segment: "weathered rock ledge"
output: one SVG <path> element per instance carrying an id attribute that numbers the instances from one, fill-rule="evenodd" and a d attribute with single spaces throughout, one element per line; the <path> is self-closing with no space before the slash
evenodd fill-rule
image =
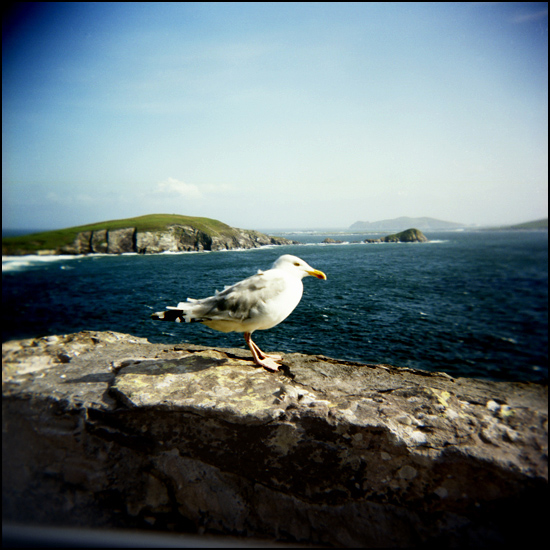
<path id="1" fill-rule="evenodd" d="M 285 354 L 285 372 L 273 374 L 254 367 L 248 351 L 237 349 L 211 349 L 185 344 L 173 347 L 114 332 L 84 332 L 3 344 L 3 517 L 10 522 L 97 527 L 136 527 L 185 532 L 210 532 L 351 547 L 414 546 L 480 546 L 534 540 L 545 532 L 547 493 L 547 388 L 538 385 L 471 380 L 383 365 L 365 365 L 300 354 Z"/>

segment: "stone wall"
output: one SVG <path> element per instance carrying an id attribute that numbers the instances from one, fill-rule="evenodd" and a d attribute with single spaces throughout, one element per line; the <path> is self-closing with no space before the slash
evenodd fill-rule
<path id="1" fill-rule="evenodd" d="M 528 543 L 544 534 L 547 493 L 547 388 L 538 385 L 472 380 L 384 365 L 364 365 L 315 356 L 286 354 L 283 373 L 270 373 L 253 365 L 249 352 L 239 349 L 210 349 L 198 346 L 150 344 L 144 339 L 111 332 L 86 332 L 3 344 L 3 519 L 19 523 L 158 529 L 164 531 L 227 534 L 346 547 L 419 546 L 476 546 Z"/>

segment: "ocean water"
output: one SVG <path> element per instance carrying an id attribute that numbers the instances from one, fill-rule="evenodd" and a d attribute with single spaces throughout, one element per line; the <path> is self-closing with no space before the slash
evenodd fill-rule
<path id="1" fill-rule="evenodd" d="M 218 333 L 198 323 L 181 324 L 150 321 L 150 314 L 190 297 L 201 298 L 268 267 L 283 253 L 296 254 L 328 275 L 327 281 L 304 278 L 304 298 L 289 318 L 273 329 L 255 332 L 254 339 L 264 351 L 300 352 L 368 363 L 380 363 L 485 379 L 548 382 L 548 232 L 541 231 L 427 233 L 432 242 L 368 244 L 353 243 L 373 235 L 357 234 L 286 233 L 304 244 L 242 251 L 148 255 L 3 258 L 2 290 L 3 340 L 89 330 L 114 330 L 148 338 L 152 342 L 176 343 L 187 342 L 216 347 L 246 347 L 240 333 Z M 320 242 L 328 236 L 347 243 L 327 246 Z"/>

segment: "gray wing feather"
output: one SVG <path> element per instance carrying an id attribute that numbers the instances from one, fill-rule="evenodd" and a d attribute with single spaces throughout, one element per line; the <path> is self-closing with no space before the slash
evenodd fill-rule
<path id="1" fill-rule="evenodd" d="M 237 320 L 245 320 L 253 317 L 264 309 L 267 303 L 284 291 L 285 285 L 282 279 L 266 278 L 262 272 L 230 286 L 213 296 L 200 300 L 192 301 L 192 314 L 198 318 L 212 320 L 222 320 L 226 319 Z"/>

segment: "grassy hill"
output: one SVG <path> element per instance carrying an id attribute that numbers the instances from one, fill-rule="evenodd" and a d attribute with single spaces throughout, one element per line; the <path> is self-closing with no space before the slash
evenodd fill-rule
<path id="1" fill-rule="evenodd" d="M 234 228 L 217 220 L 201 217 L 196 217 L 171 214 L 153 214 L 138 217 L 114 220 L 56 230 L 6 238 L 2 238 L 2 253 L 8 255 L 23 250 L 30 252 L 41 250 L 52 250 L 71 244 L 78 233 L 85 231 L 92 231 L 104 229 L 118 229 L 134 227 L 140 232 L 147 231 L 161 231 L 170 225 L 185 225 L 190 226 L 211 236 L 222 235 L 232 235 L 237 232 Z"/>
<path id="2" fill-rule="evenodd" d="M 530 222 L 515 225 L 508 227 L 511 229 L 548 229 L 548 218 L 543 219 Z"/>

